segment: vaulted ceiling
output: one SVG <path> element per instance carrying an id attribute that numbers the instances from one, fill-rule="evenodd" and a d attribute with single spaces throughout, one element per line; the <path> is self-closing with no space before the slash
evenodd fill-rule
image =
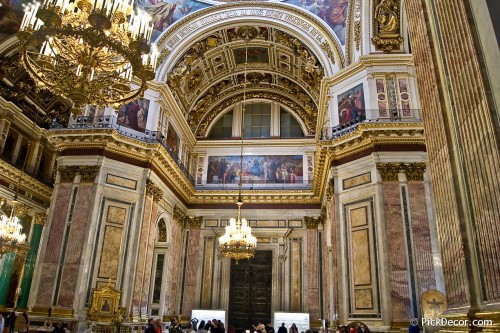
<path id="1" fill-rule="evenodd" d="M 303 122 L 309 135 L 315 135 L 320 83 L 324 72 L 317 58 L 306 45 L 296 38 L 274 27 L 245 25 L 234 28 L 221 29 L 196 41 L 185 53 L 180 56 L 168 75 L 167 83 L 182 110 L 191 129 L 198 138 L 208 136 L 207 129 L 210 123 L 222 112 L 234 104 L 242 100 L 245 91 L 246 99 L 260 99 L 279 102 L 293 111 Z"/>

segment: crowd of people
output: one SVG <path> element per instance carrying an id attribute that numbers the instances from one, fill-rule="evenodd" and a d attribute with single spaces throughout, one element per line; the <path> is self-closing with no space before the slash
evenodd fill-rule
<path id="1" fill-rule="evenodd" d="M 13 311 L 7 315 L 6 318 L 0 314 L 0 332 L 11 333 L 27 333 L 29 326 L 29 321 L 27 313 L 25 311 L 22 313 L 17 313 Z"/>

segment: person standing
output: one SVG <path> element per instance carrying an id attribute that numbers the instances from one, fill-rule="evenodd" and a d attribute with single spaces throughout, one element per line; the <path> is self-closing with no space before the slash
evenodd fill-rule
<path id="1" fill-rule="evenodd" d="M 182 328 L 181 330 L 180 325 L 178 320 L 176 317 L 172 317 L 171 319 L 171 323 L 169 329 L 169 333 L 183 333 Z"/>
<path id="2" fill-rule="evenodd" d="M 288 333 L 288 331 L 286 327 L 285 328 L 285 323 L 282 323 L 281 327 L 279 327 L 278 332 L 279 333 Z"/>
<path id="3" fill-rule="evenodd" d="M 289 330 L 289 333 L 299 333 L 298 330 L 298 329 L 295 323 L 293 323 Z"/>
<path id="4" fill-rule="evenodd" d="M 8 316 L 5 325 L 10 328 L 9 329 L 8 332 L 10 333 L 14 333 L 14 329 L 16 318 L 16 314 L 13 310 Z"/>
<path id="5" fill-rule="evenodd" d="M 268 333 L 275 333 L 275 331 L 274 327 L 273 327 L 271 322 L 268 322 L 265 327 L 265 331 Z"/>
<path id="6" fill-rule="evenodd" d="M 156 329 L 155 327 L 154 320 L 153 318 L 149 318 L 148 321 L 148 325 L 145 331 L 145 333 L 156 333 Z"/>

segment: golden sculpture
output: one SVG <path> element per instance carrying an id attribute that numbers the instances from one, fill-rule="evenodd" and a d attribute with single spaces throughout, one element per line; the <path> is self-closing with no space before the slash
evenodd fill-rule
<path id="1" fill-rule="evenodd" d="M 379 1 L 375 8 L 374 13 L 375 36 L 371 39 L 377 47 L 385 52 L 389 52 L 393 49 L 398 49 L 403 41 L 403 39 L 400 34 L 400 0 L 379 0 Z"/>

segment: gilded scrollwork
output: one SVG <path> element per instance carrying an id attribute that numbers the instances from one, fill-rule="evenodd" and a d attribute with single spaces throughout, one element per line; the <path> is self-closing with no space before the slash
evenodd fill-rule
<path id="1" fill-rule="evenodd" d="M 377 163 L 376 167 L 381 175 L 383 181 L 398 181 L 398 173 L 403 173 L 407 176 L 407 181 L 422 181 L 425 180 L 423 176 L 426 171 L 426 163 L 420 162 L 413 163 Z"/>
<path id="2" fill-rule="evenodd" d="M 374 18 L 375 34 L 372 40 L 377 47 L 385 52 L 389 52 L 394 49 L 398 48 L 404 40 L 400 34 L 400 0 L 378 0 L 377 4 L 375 7 L 373 18 Z"/>
<path id="3" fill-rule="evenodd" d="M 100 168 L 99 166 L 61 166 L 58 170 L 60 177 L 60 182 L 62 183 L 73 182 L 76 175 L 80 175 L 80 183 L 93 183 L 96 177 L 99 172 Z"/>
<path id="4" fill-rule="evenodd" d="M 38 225 L 45 226 L 45 225 L 47 218 L 47 214 L 43 213 L 35 213 L 34 219 L 34 223 Z"/>
<path id="5" fill-rule="evenodd" d="M 203 222 L 203 216 L 196 216 L 189 219 L 188 224 L 190 229 L 200 229 Z"/>
<path id="6" fill-rule="evenodd" d="M 173 216 L 174 220 L 178 222 L 179 223 L 183 223 L 187 216 L 185 212 L 179 207 L 178 206 L 174 206 Z"/>
<path id="7" fill-rule="evenodd" d="M 304 221 L 307 229 L 317 229 L 322 220 L 321 215 L 320 217 L 316 217 L 304 216 Z"/>
<path id="8" fill-rule="evenodd" d="M 26 217 L 32 208 L 28 205 L 20 202 L 19 201 L 15 201 L 12 203 L 13 207 L 15 216 L 20 217 Z"/>

